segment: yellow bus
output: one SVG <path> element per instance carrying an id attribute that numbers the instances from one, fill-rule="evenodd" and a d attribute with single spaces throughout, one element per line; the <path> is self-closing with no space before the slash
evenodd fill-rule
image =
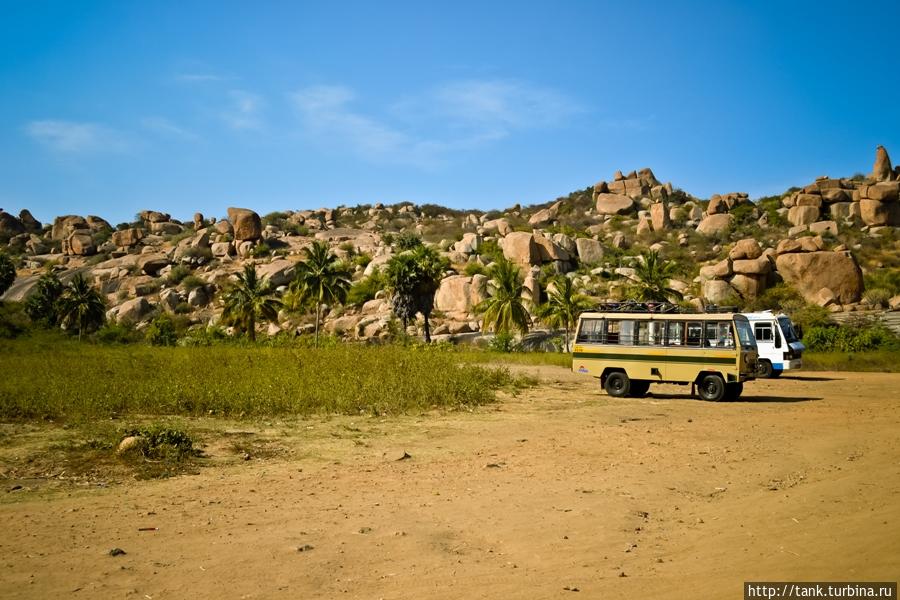
<path id="1" fill-rule="evenodd" d="M 646 394 L 651 383 L 677 383 L 696 385 L 701 398 L 712 401 L 737 398 L 742 394 L 744 382 L 756 378 L 757 345 L 747 317 L 734 313 L 699 313 L 695 314 L 642 312 L 625 307 L 626 312 L 585 312 L 580 315 L 573 347 L 573 372 L 599 377 L 601 385 L 609 395 L 617 397 L 640 397 Z"/>

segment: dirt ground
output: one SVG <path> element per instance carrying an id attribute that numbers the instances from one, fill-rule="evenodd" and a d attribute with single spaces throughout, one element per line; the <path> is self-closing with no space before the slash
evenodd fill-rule
<path id="1" fill-rule="evenodd" d="M 211 463 L 194 474 L 163 480 L 121 482 L 102 487 L 24 488 L 0 494 L 0 598 L 560 598 L 576 592 L 591 598 L 741 598 L 744 580 L 898 580 L 900 567 L 900 374 L 811 373 L 748 384 L 741 402 L 709 403 L 689 398 L 685 387 L 661 386 L 645 399 L 613 399 L 600 392 L 596 381 L 555 367 L 526 367 L 544 383 L 479 411 L 386 419 L 340 418 L 254 424 L 228 434 L 247 443 L 251 460 L 219 460 L 225 441 L 216 441 L 207 448 Z M 124 549 L 125 555 L 109 556 L 113 547 Z"/>

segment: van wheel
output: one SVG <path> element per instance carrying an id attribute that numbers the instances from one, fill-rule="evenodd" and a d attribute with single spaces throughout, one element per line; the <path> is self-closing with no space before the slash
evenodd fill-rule
<path id="1" fill-rule="evenodd" d="M 756 374 L 758 378 L 769 378 L 773 377 L 774 370 L 772 364 L 769 360 L 763 359 L 758 361 L 757 366 L 757 372 Z"/>
<path id="2" fill-rule="evenodd" d="M 645 396 L 649 389 L 650 382 L 641 380 L 635 380 L 631 381 L 629 397 L 641 397 Z"/>
<path id="3" fill-rule="evenodd" d="M 604 383 L 604 389 L 610 396 L 619 397 L 624 397 L 629 394 L 631 387 L 631 382 L 627 375 L 622 372 L 615 372 L 608 374 Z"/>
<path id="4" fill-rule="evenodd" d="M 729 400 L 735 400 L 739 399 L 743 391 L 743 383 L 739 382 L 733 383 L 727 383 L 725 391 L 725 398 Z"/>
<path id="5" fill-rule="evenodd" d="M 718 401 L 722 400 L 725 394 L 725 383 L 721 376 L 716 374 L 710 374 L 703 376 L 699 383 L 698 391 L 701 398 L 708 401 Z"/>

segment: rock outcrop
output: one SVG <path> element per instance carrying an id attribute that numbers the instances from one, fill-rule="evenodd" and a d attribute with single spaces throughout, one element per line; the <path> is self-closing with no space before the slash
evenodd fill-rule
<path id="1" fill-rule="evenodd" d="M 227 210 L 229 220 L 233 228 L 235 241 L 254 241 L 260 239 L 262 232 L 262 227 L 261 220 L 258 214 L 252 210 L 243 208 L 229 207 Z"/>

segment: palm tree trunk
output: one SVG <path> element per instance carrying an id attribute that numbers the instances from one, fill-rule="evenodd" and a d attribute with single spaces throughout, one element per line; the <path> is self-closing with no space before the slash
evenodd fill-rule
<path id="1" fill-rule="evenodd" d="M 315 343 L 314 341 L 315 348 L 318 348 L 319 338 L 319 330 L 320 310 L 321 304 L 317 303 L 316 309 L 315 328 Z"/>
<path id="2" fill-rule="evenodd" d="M 248 331 L 251 343 L 256 341 L 255 324 L 255 320 L 254 315 L 251 314 L 249 318 L 249 331 Z"/>
<path id="3" fill-rule="evenodd" d="M 566 325 L 565 330 L 565 350 L 563 351 L 568 352 L 569 350 L 569 330 L 568 325 Z"/>
<path id="4" fill-rule="evenodd" d="M 424 336 L 426 344 L 431 342 L 430 329 L 429 319 L 427 314 L 424 315 Z"/>

